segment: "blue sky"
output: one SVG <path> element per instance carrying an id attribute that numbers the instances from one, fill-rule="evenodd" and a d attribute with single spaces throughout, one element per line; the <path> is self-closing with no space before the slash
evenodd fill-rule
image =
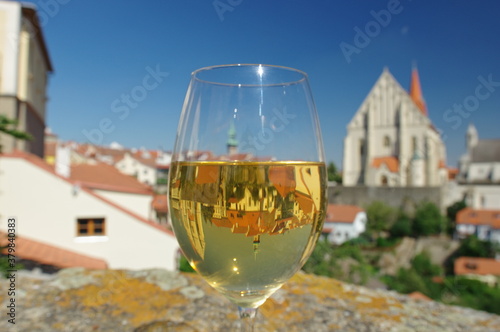
<path id="1" fill-rule="evenodd" d="M 500 2 L 493 0 L 475 2 L 462 0 L 448 1 L 391 0 L 387 1 L 275 0 L 150 0 L 146 1 L 48 0 L 34 0 L 40 9 L 44 32 L 55 71 L 49 80 L 48 126 L 64 140 L 88 142 L 90 137 L 104 145 L 115 141 L 127 147 L 138 147 L 172 149 L 179 116 L 191 71 L 204 66 L 232 63 L 262 63 L 295 67 L 308 73 L 321 124 L 327 160 L 341 166 L 343 145 L 346 126 L 386 66 L 404 88 L 408 89 L 412 64 L 417 63 L 424 95 L 432 122 L 444 134 L 449 166 L 455 166 L 460 155 L 465 152 L 464 134 L 469 123 L 475 123 L 481 138 L 499 138 L 500 82 Z M 135 92 L 137 99 L 125 101 L 121 96 Z M 143 81 L 148 74 L 156 79 Z M 349 51 L 343 51 L 341 45 L 348 45 Z M 95 134 L 100 125 L 102 136 Z M 366 36 L 361 38 L 358 31 L 362 31 Z"/>

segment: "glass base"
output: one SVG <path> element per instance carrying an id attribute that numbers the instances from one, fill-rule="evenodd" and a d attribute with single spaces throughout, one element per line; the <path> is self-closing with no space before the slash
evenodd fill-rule
<path id="1" fill-rule="evenodd" d="M 239 315 L 241 319 L 254 319 L 256 316 L 258 309 L 259 308 L 246 308 L 238 307 L 238 309 Z"/>
<path id="2" fill-rule="evenodd" d="M 255 319 L 258 311 L 258 308 L 245 308 L 238 306 L 238 308 L 240 319 L 240 331 L 243 332 L 253 332 L 254 330 Z"/>

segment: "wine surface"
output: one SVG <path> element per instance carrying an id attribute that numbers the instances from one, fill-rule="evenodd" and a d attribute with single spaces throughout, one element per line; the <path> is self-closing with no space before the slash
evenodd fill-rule
<path id="1" fill-rule="evenodd" d="M 235 161 L 231 162 L 175 162 L 171 165 L 169 198 L 173 228 L 182 250 L 192 266 L 199 273 L 215 288 L 241 307 L 258 307 L 302 266 L 310 255 L 321 232 L 326 208 L 326 172 L 324 163 L 298 162 L 267 162 Z"/>

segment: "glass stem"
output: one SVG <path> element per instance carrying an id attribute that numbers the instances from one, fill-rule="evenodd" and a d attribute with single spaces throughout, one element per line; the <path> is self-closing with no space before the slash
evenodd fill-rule
<path id="1" fill-rule="evenodd" d="M 258 308 L 248 308 L 238 307 L 239 317 L 240 315 L 241 331 L 244 332 L 253 332 L 254 328 L 255 318 L 257 314 Z"/>

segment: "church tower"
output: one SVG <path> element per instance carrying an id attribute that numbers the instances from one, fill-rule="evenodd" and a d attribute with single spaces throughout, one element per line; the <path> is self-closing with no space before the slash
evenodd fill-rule
<path id="1" fill-rule="evenodd" d="M 428 116 L 427 108 L 426 105 L 425 101 L 423 97 L 418 71 L 415 65 L 412 70 L 410 85 L 409 93 L 410 97 L 412 100 L 422 113 L 423 115 Z"/>
<path id="2" fill-rule="evenodd" d="M 466 147 L 468 152 L 469 152 L 477 145 L 478 141 L 478 134 L 476 129 L 474 125 L 473 124 L 469 124 L 467 131 L 466 138 Z"/>
<path id="3" fill-rule="evenodd" d="M 436 187 L 442 185 L 445 180 L 442 175 L 446 167 L 446 155 L 444 143 L 428 116 L 427 107 L 423 95 L 417 68 L 412 67 L 409 90 L 404 89 L 386 67 L 368 94 L 347 126 L 347 134 L 344 140 L 343 181 L 343 186 L 352 186 L 425 187 Z"/>
<path id="4" fill-rule="evenodd" d="M 238 153 L 238 142 L 236 138 L 236 130 L 233 122 L 231 120 L 230 126 L 228 131 L 227 150 L 228 155 L 233 155 L 237 153 Z"/>

